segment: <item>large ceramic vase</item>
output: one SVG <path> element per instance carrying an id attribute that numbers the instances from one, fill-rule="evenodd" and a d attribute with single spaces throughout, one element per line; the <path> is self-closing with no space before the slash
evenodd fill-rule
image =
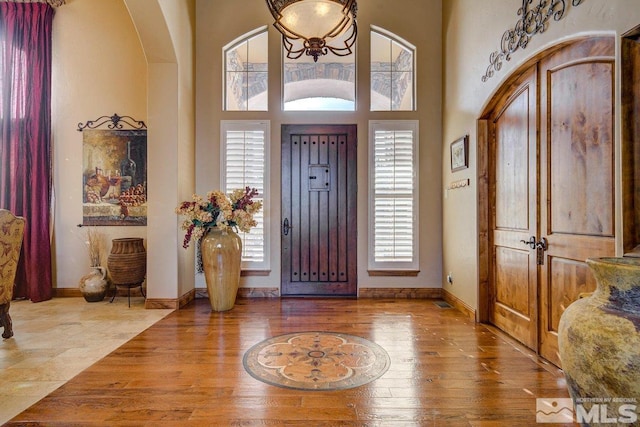
<path id="1" fill-rule="evenodd" d="M 142 284 L 145 279 L 146 273 L 146 252 L 142 238 L 117 238 L 112 240 L 112 246 L 111 251 L 108 257 L 108 267 L 110 276 L 113 283 L 117 286 L 138 286 Z"/>
<path id="2" fill-rule="evenodd" d="M 212 310 L 217 312 L 230 310 L 234 307 L 240 280 L 242 244 L 240 237 L 231 229 L 221 230 L 215 227 L 207 232 L 201 239 L 200 246 L 203 267 L 208 294 Z"/>
<path id="3" fill-rule="evenodd" d="M 563 313 L 559 323 L 558 338 L 561 363 L 567 382 L 570 394 L 576 404 L 580 404 L 587 411 L 591 411 L 594 404 L 602 405 L 597 410 L 602 412 L 605 404 L 609 419 L 623 419 L 627 409 L 621 405 L 628 405 L 631 400 L 640 399 L 640 259 L 630 258 L 588 258 L 587 263 L 596 278 L 597 287 L 594 293 L 571 304 Z"/>
<path id="4" fill-rule="evenodd" d="M 106 270 L 102 267 L 99 266 L 95 267 L 91 267 L 92 271 L 88 274 L 82 277 L 79 282 L 79 288 L 83 296 L 87 302 L 98 302 L 103 300 L 106 294 L 108 286 L 106 279 L 105 281 L 106 274 Z"/>

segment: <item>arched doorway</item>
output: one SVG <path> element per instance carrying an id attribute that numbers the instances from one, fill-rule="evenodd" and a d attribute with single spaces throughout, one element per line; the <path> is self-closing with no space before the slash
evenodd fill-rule
<path id="1" fill-rule="evenodd" d="M 148 139 L 153 141 L 153 149 L 148 151 L 148 191 L 154 194 L 154 203 L 148 205 L 148 229 L 155 231 L 147 233 L 147 293 L 146 308 L 178 308 L 187 303 L 194 293 L 193 252 L 182 250 L 180 243 L 182 234 L 172 208 L 167 210 L 167 206 L 176 206 L 184 192 L 192 192 L 195 187 L 195 178 L 193 174 L 195 154 L 193 110 L 192 71 L 190 30 L 179 36 L 171 32 L 184 27 L 175 23 L 187 18 L 193 5 L 185 4 L 176 5 L 172 15 L 157 0 L 124 0 L 140 38 L 147 62 L 147 113 Z M 169 169 L 163 166 L 168 158 L 175 159 L 174 166 Z"/>
<path id="2" fill-rule="evenodd" d="M 547 50 L 523 66 L 499 89 L 478 122 L 479 211 L 480 243 L 479 319 L 491 323 L 553 363 L 560 364 L 557 349 L 557 326 L 563 310 L 582 293 L 595 289 L 595 282 L 585 262 L 586 258 L 615 255 L 614 104 L 614 63 L 615 41 L 613 37 L 589 37 L 566 42 Z"/>

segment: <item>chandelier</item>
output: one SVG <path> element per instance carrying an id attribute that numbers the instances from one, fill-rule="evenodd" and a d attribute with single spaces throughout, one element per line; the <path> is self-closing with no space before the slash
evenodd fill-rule
<path id="1" fill-rule="evenodd" d="M 316 63 L 319 56 L 325 55 L 330 52 L 339 56 L 346 56 L 352 53 L 352 48 L 355 43 L 357 34 L 357 26 L 356 19 L 357 7 L 356 0 L 265 0 L 275 20 L 274 27 L 282 34 L 283 44 L 287 52 L 287 57 L 291 59 L 298 59 L 304 54 L 312 57 Z"/>

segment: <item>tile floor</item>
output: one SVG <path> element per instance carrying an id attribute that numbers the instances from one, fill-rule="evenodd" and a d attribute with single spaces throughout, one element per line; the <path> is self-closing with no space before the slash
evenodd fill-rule
<path id="1" fill-rule="evenodd" d="M 4 423 L 56 389 L 85 369 L 173 311 L 169 309 L 144 309 L 143 297 L 132 298 L 130 309 L 126 297 L 117 297 L 112 304 L 107 298 L 102 302 L 88 303 L 82 298 L 56 298 L 46 302 L 14 301 L 11 305 L 10 312 L 13 322 L 14 337 L 2 340 L 0 344 L 0 425 Z"/>

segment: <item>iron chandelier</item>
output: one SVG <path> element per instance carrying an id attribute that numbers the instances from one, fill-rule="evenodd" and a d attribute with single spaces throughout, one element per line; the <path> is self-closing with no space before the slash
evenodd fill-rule
<path id="1" fill-rule="evenodd" d="M 357 7 L 356 0 L 266 0 L 269 9 L 275 20 L 274 27 L 282 34 L 283 44 L 287 52 L 287 58 L 296 59 L 305 54 L 314 58 L 314 62 L 317 62 L 319 56 L 325 55 L 330 52 L 339 56 L 346 56 L 352 53 L 352 48 L 355 43 L 357 35 L 357 26 L 356 19 Z M 329 44 L 335 41 L 335 45 Z"/>

